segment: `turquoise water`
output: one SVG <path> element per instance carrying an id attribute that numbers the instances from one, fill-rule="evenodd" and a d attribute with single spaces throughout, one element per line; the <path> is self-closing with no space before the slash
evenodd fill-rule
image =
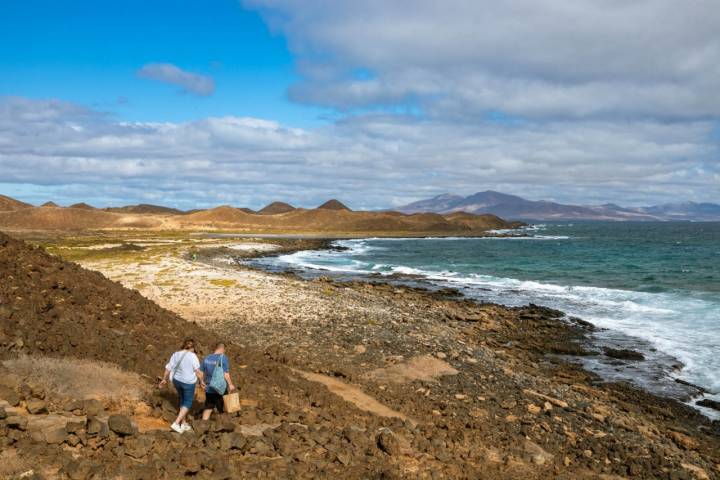
<path id="1" fill-rule="evenodd" d="M 678 359 L 685 366 L 673 375 L 708 389 L 717 399 L 720 388 L 720 223 L 652 223 L 577 222 L 536 224 L 525 230 L 526 237 L 508 238 L 392 239 L 369 239 L 338 241 L 345 251 L 308 251 L 262 260 L 274 264 L 327 274 L 395 277 L 400 275 L 438 286 L 452 286 L 477 299 L 511 305 L 535 303 L 556 308 L 607 329 L 636 339 L 651 357 L 655 351 Z"/>

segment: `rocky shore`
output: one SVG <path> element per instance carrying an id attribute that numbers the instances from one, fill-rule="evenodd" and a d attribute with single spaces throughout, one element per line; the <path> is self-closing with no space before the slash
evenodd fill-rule
<path id="1" fill-rule="evenodd" d="M 0 415 L 3 468 L 19 467 L 6 476 L 27 474 L 25 478 L 238 478 L 582 478 L 640 478 L 699 479 L 720 478 L 720 427 L 689 407 L 624 385 L 607 383 L 562 359 L 562 355 L 579 349 L 590 325 L 560 321 L 562 313 L 536 305 L 514 308 L 468 301 L 449 290 L 435 292 L 383 283 L 337 282 L 323 277 L 309 282 L 290 275 L 273 275 L 237 265 L 231 257 L 253 255 L 253 247 L 183 247 L 148 258 L 119 262 L 111 256 L 82 260 L 87 270 L 0 236 L 0 356 L 1 360 Z M 153 390 L 153 380 L 179 340 L 190 332 L 206 352 L 216 338 L 229 339 L 232 366 L 244 403 L 243 411 L 204 422 L 193 420 L 193 434 L 176 435 L 165 428 L 174 411 L 172 392 Z M 101 361 L 117 366 L 138 385 L 138 397 L 129 400 L 119 393 L 101 398 L 69 398 L 13 373 L 12 364 L 25 356 Z M 275 251 L 311 246 L 273 242 Z"/>

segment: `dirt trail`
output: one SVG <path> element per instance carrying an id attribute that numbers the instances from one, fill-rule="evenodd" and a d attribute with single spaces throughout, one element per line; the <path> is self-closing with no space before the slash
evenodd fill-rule
<path id="1" fill-rule="evenodd" d="M 335 378 L 316 373 L 306 372 L 295 369 L 292 370 L 307 380 L 322 384 L 331 392 L 346 401 L 354 405 L 361 410 L 369 412 L 382 417 L 397 418 L 404 420 L 409 420 L 413 423 L 417 423 L 402 413 L 388 407 L 362 391 L 359 387 L 345 383 Z"/>

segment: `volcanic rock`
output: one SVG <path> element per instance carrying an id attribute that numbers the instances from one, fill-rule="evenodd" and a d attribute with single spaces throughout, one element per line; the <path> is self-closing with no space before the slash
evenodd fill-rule
<path id="1" fill-rule="evenodd" d="M 121 436 L 133 435 L 135 433 L 135 429 L 131 421 L 127 416 L 123 415 L 111 415 L 108 420 L 108 426 L 110 430 L 117 434 Z"/>
<path id="2" fill-rule="evenodd" d="M 608 347 L 604 347 L 603 350 L 605 355 L 612 358 L 622 359 L 625 360 L 640 361 L 646 359 L 642 353 L 632 350 L 628 349 L 616 349 Z"/>
<path id="3" fill-rule="evenodd" d="M 39 414 L 48 413 L 47 405 L 46 402 L 40 399 L 31 399 L 27 401 L 26 408 L 29 413 L 34 414 Z"/>
<path id="4" fill-rule="evenodd" d="M 400 441 L 390 428 L 382 428 L 379 433 L 377 437 L 377 446 L 383 451 L 389 455 L 394 456 L 401 454 L 401 448 Z"/>
<path id="5" fill-rule="evenodd" d="M 18 430 L 25 431 L 28 425 L 28 420 L 24 417 L 15 415 L 17 416 L 11 416 L 6 418 L 5 423 L 7 427 Z"/>
<path id="6" fill-rule="evenodd" d="M 720 402 L 710 399 L 705 398 L 696 402 L 696 405 L 702 406 L 708 408 L 714 409 L 720 411 Z"/>

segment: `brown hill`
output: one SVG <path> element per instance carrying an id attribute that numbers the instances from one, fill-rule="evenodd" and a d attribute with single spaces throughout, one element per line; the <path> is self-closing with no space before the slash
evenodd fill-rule
<path id="1" fill-rule="evenodd" d="M 456 212 L 451 214 L 443 215 L 446 219 L 456 224 L 461 224 L 473 229 L 500 229 L 509 228 L 510 226 L 508 222 L 492 214 L 485 214 L 477 215 L 464 212 Z"/>
<path id="2" fill-rule="evenodd" d="M 186 226 L 190 226 L 196 224 L 216 224 L 221 223 L 241 224 L 249 222 L 252 218 L 258 216 L 251 213 L 247 213 L 244 209 L 236 208 L 228 205 L 225 205 L 211 209 L 204 210 L 184 215 L 180 221 Z"/>
<path id="3" fill-rule="evenodd" d="M 95 210 L 95 208 L 88 204 L 83 202 L 79 203 L 76 203 L 69 206 L 68 208 L 73 208 L 87 210 Z"/>
<path id="4" fill-rule="evenodd" d="M 44 230 L 78 230 L 116 228 L 152 228 L 160 225 L 160 221 L 150 216 L 145 218 L 135 215 L 125 215 L 98 210 L 88 210 L 77 208 L 69 208 L 47 207 L 43 206 L 9 212 L 0 212 L 0 226 L 7 229 Z"/>
<path id="5" fill-rule="evenodd" d="M 275 201 L 269 204 L 260 210 L 259 209 L 258 214 L 265 215 L 273 215 L 287 213 L 296 210 L 293 206 L 284 202 Z"/>
<path id="6" fill-rule="evenodd" d="M 59 205 L 52 201 L 47 201 L 49 202 L 46 202 L 41 205 L 42 207 L 46 207 L 59 208 Z"/>
<path id="7" fill-rule="evenodd" d="M 120 207 L 109 207 L 104 209 L 105 211 L 119 213 L 151 214 L 168 215 L 176 215 L 186 213 L 181 210 L 169 207 L 147 204 L 140 204 L 136 205 L 131 205 Z"/>
<path id="8" fill-rule="evenodd" d="M 4 195 L 0 195 L 0 211 L 13 211 L 32 207 L 32 205 L 12 198 Z"/>
<path id="9" fill-rule="evenodd" d="M 332 199 L 328 201 L 317 207 L 319 209 L 337 210 L 341 210 L 350 211 L 348 207 L 341 202 L 335 199 Z"/>
<path id="10" fill-rule="evenodd" d="M 0 212 L 0 228 L 19 230 L 87 230 L 132 228 L 145 229 L 221 229 L 276 233 L 370 234 L 391 235 L 403 234 L 428 235 L 474 235 L 490 229 L 509 228 L 513 225 L 493 215 L 477 215 L 462 213 L 443 215 L 432 213 L 405 214 L 394 212 L 351 211 L 344 208 L 293 209 L 288 211 L 289 205 L 277 202 L 264 209 L 265 213 L 227 206 L 192 212 L 171 213 L 172 209 L 160 208 L 159 213 L 151 213 L 157 207 L 149 206 L 122 207 L 133 211 L 133 213 L 116 209 L 94 209 L 89 206 L 75 205 L 70 208 L 44 207 L 33 207 L 12 211 Z M 278 212 L 274 214 L 267 214 L 268 210 Z"/>

